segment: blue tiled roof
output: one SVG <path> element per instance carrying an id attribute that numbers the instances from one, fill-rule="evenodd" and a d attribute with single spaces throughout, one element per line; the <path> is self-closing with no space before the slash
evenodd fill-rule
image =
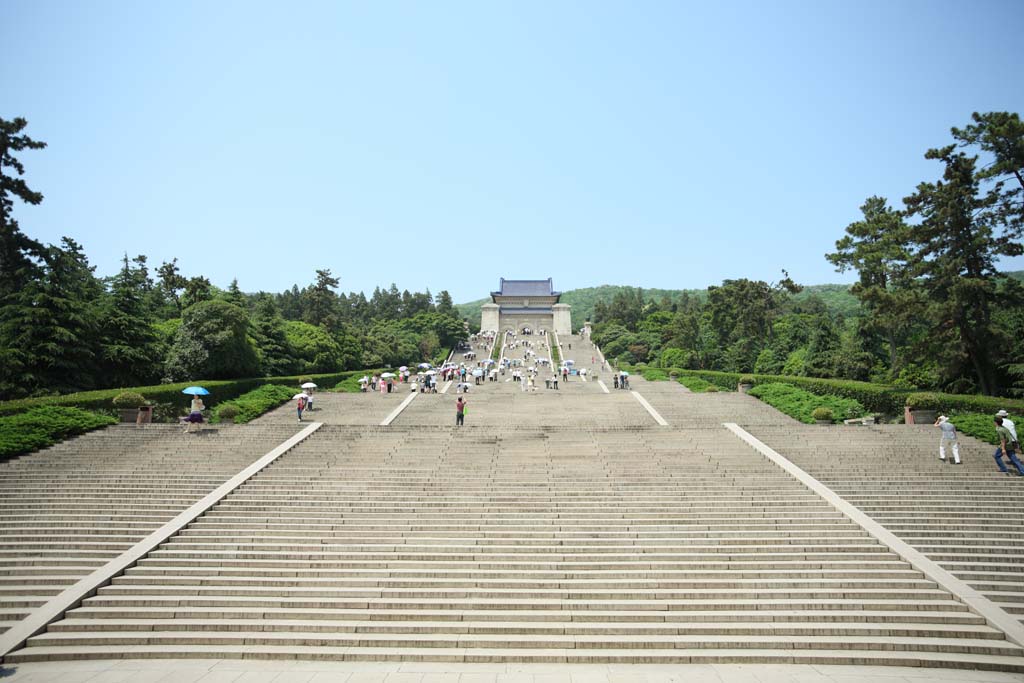
<path id="1" fill-rule="evenodd" d="M 552 279 L 540 280 L 507 280 L 501 277 L 499 291 L 491 293 L 495 296 L 558 296 L 561 292 L 556 292 L 553 288 Z"/>

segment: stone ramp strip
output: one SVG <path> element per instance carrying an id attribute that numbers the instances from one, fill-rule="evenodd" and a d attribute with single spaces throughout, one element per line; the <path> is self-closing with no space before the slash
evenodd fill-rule
<path id="1" fill-rule="evenodd" d="M 639 392 L 632 390 L 630 393 L 647 411 L 660 426 L 668 426 L 669 424 L 651 405 Z"/>
<path id="2" fill-rule="evenodd" d="M 547 429 L 357 428 L 328 425 L 265 469 L 9 657 L 11 662 L 84 658 L 291 658 L 469 662 L 774 663 L 877 664 L 1024 671 L 1020 647 L 809 489 L 722 429 Z"/>
<path id="3" fill-rule="evenodd" d="M 380 426 L 389 426 L 405 409 L 418 395 L 416 392 L 410 392 L 406 398 L 380 423 Z"/>
<path id="4" fill-rule="evenodd" d="M 253 446 L 260 448 L 266 446 L 266 435 L 280 436 L 280 430 L 275 428 L 246 430 L 233 427 L 213 432 L 218 435 L 235 434 L 249 439 L 248 447 L 243 448 L 236 444 L 234 458 L 251 463 L 225 480 L 220 476 L 221 484 L 163 523 L 150 525 L 152 532 L 144 536 L 135 528 L 130 537 L 134 542 L 106 546 L 107 555 L 90 553 L 90 557 L 108 560 L 76 580 L 73 574 L 63 574 L 74 579 L 60 583 L 58 589 L 52 590 L 17 622 L 11 625 L 0 637 L 0 657 L 4 657 L 95 591 L 179 531 L 250 477 L 318 429 L 321 424 L 313 423 L 287 439 L 253 462 Z M 74 486 L 90 486 L 81 479 L 96 475 L 96 470 L 106 464 L 103 458 L 128 459 L 133 455 L 144 458 L 142 467 L 150 477 L 156 475 L 173 479 L 172 472 L 151 467 L 150 461 L 161 446 L 179 457 L 171 463 L 181 470 L 193 451 L 203 446 L 207 459 L 225 455 L 214 448 L 215 437 L 204 439 L 198 434 L 181 434 L 178 427 L 170 433 L 182 437 L 166 439 L 168 429 L 147 427 L 142 430 L 142 437 L 162 434 L 166 438 L 149 440 L 141 454 L 121 443 L 120 450 L 112 449 L 100 436 L 88 441 L 99 441 L 97 451 L 102 455 L 91 460 L 93 471 L 89 476 L 80 472 L 81 461 L 69 465 L 61 460 L 59 455 L 65 449 L 55 448 L 37 457 L 22 458 L 25 468 L 10 468 L 53 477 L 53 470 L 66 472 L 70 483 L 62 487 L 47 486 L 68 495 Z M 108 512 L 115 505 L 119 514 L 131 515 L 134 504 L 154 503 L 153 492 L 144 488 L 137 493 L 137 499 L 127 496 L 119 482 L 124 465 L 112 465 L 103 489 L 99 492 L 79 494 L 72 504 L 62 498 L 61 502 L 72 514 L 81 513 L 84 508 L 94 509 L 88 496 L 96 496 L 99 505 Z M 70 532 L 60 529 L 54 531 L 34 550 L 47 558 L 42 566 L 49 564 L 54 550 L 66 553 L 65 543 L 74 549 L 87 542 L 80 539 L 89 532 L 76 527 Z M 30 555 L 16 555 L 32 551 L 13 546 L 12 535 L 5 526 L 6 537 L 2 552 L 9 553 L 12 564 L 19 563 L 33 567 Z M 11 512 L 25 513 L 24 505 L 6 500 L 2 503 L 5 520 L 15 516 Z M 18 605 L 17 586 L 5 582 L 2 595 Z M 129 429 L 113 433 L 128 443 L 141 437 Z M 89 450 L 79 441 L 76 448 L 66 446 L 70 453 L 79 457 Z M 225 464 L 238 465 L 227 456 L 217 472 L 223 473 Z M 133 484 L 138 484 L 138 473 L 132 473 L 126 478 Z M 27 581 L 40 581 L 40 574 L 31 574 Z M 20 496 L 27 495 L 26 488 L 16 486 Z M 39 591 L 26 586 L 22 593 Z M 68 538 L 61 541 L 55 539 L 54 534 Z M 19 483 L 25 478 L 7 477 Z M 111 550 L 122 550 L 115 557 Z M 183 499 L 178 498 L 178 510 Z"/>
<path id="5" fill-rule="evenodd" d="M 1000 474 L 991 455 L 996 448 L 961 434 L 959 438 L 963 466 L 949 465 L 938 460 L 938 430 L 930 426 L 880 425 L 861 427 L 819 427 L 800 425 L 785 429 L 760 426 L 751 430 L 762 440 L 784 452 L 786 456 L 897 536 L 990 600 L 1018 620 L 1024 622 L 1024 480 Z"/>

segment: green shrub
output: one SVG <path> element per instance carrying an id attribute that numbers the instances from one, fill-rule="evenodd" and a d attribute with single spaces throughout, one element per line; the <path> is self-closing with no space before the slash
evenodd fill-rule
<path id="1" fill-rule="evenodd" d="M 705 389 L 704 392 L 707 393 L 715 393 L 720 391 L 719 387 L 713 384 L 709 384 Z"/>
<path id="2" fill-rule="evenodd" d="M 678 382 L 689 389 L 693 392 L 698 393 L 706 392 L 711 385 L 706 381 L 698 377 L 688 376 L 678 377 Z"/>
<path id="3" fill-rule="evenodd" d="M 228 402 L 220 404 L 213 418 L 212 422 L 227 421 L 226 409 L 234 408 L 235 411 L 228 410 L 228 413 L 234 412 L 230 420 L 237 424 L 246 423 L 291 399 L 295 392 L 294 388 L 280 385 L 268 384 L 248 392 Z"/>
<path id="4" fill-rule="evenodd" d="M 949 414 L 950 420 L 959 432 L 997 446 L 1000 444 L 995 431 L 994 414 L 984 413 L 954 413 Z M 1024 412 L 1011 414 L 1010 419 L 1014 422 L 1020 437 L 1020 427 L 1024 418 Z"/>
<path id="5" fill-rule="evenodd" d="M 240 413 L 241 412 L 238 406 L 232 403 L 224 403 L 219 405 L 218 409 L 216 411 L 216 418 L 218 422 L 233 422 Z"/>
<path id="6" fill-rule="evenodd" d="M 112 400 L 112 404 L 117 408 L 123 408 L 128 409 L 133 408 L 137 408 L 145 404 L 146 400 L 143 395 L 135 392 L 125 391 L 115 396 Z"/>
<path id="7" fill-rule="evenodd" d="M 645 367 L 639 372 L 647 381 L 663 381 L 669 379 L 669 377 L 666 371 L 659 368 Z"/>
<path id="8" fill-rule="evenodd" d="M 345 393 L 357 393 L 361 390 L 361 386 L 358 381 L 364 375 L 354 375 L 337 384 L 331 389 L 327 391 Z"/>
<path id="9" fill-rule="evenodd" d="M 834 413 L 830 408 L 824 407 L 817 407 L 812 412 L 812 418 L 816 421 L 834 421 Z"/>
<path id="10" fill-rule="evenodd" d="M 118 422 L 114 418 L 69 407 L 43 406 L 33 408 L 25 412 L 15 415 L 0 417 L 0 458 L 14 456 L 52 445 L 63 439 Z"/>
<path id="11" fill-rule="evenodd" d="M 863 406 L 856 400 L 838 396 L 818 395 L 791 385 L 782 383 L 769 383 L 756 385 L 749 393 L 784 413 L 804 423 L 813 424 L 815 420 L 813 414 L 816 409 L 823 408 L 830 409 L 833 415 L 842 418 L 857 417 L 866 414 Z"/>
<path id="12" fill-rule="evenodd" d="M 756 380 L 754 376 L 750 374 L 742 374 L 738 380 L 738 384 L 745 384 L 752 385 L 756 384 Z"/>

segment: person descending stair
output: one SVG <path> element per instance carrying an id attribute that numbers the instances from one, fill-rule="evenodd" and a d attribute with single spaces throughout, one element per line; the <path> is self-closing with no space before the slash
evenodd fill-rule
<path id="1" fill-rule="evenodd" d="M 939 446 L 939 459 L 944 462 L 946 461 L 946 446 L 951 444 L 953 457 L 953 462 L 956 466 L 961 464 L 956 428 L 946 415 L 940 415 L 934 424 L 941 428 L 941 434 Z"/>
<path id="2" fill-rule="evenodd" d="M 456 425 L 461 427 L 464 423 L 464 419 L 466 404 L 462 397 L 458 397 L 456 404 Z"/>

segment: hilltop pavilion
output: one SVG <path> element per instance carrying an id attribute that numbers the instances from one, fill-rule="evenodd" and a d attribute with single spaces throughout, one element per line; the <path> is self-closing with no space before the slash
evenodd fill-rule
<path id="1" fill-rule="evenodd" d="M 521 332 L 526 328 L 533 330 L 551 330 L 560 335 L 571 335 L 571 308 L 568 304 L 558 303 L 562 292 L 554 291 L 551 277 L 545 280 L 513 280 L 501 278 L 498 291 L 491 292 L 492 302 L 482 305 L 481 331 L 501 331 L 512 329 Z"/>

